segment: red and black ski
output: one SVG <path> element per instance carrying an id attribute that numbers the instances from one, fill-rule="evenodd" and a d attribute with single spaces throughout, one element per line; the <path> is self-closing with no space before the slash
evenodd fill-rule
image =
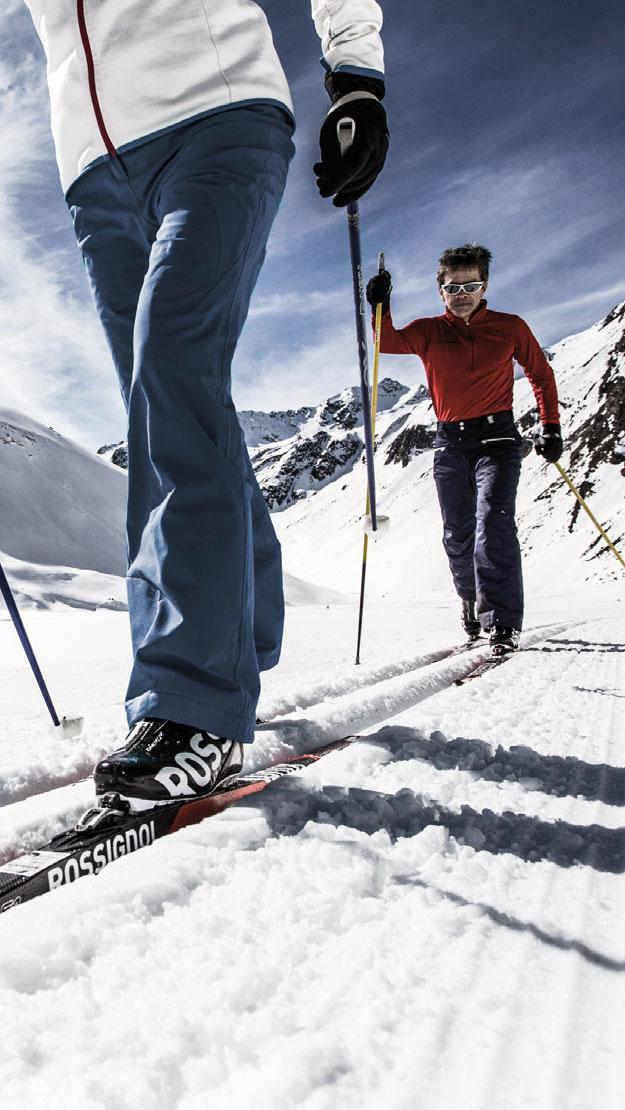
<path id="1" fill-rule="evenodd" d="M 242 799 L 260 792 L 277 779 L 306 768 L 328 754 L 339 750 L 361 738 L 355 735 L 337 740 L 303 754 L 290 757 L 260 770 L 240 777 L 227 788 L 206 798 L 168 803 L 138 812 L 131 811 L 128 802 L 116 794 L 105 795 L 99 804 L 85 813 L 76 826 L 57 835 L 39 849 L 13 859 L 0 867 L 0 913 L 84 876 L 97 874 L 103 867 L 124 855 L 148 846 L 157 839 L 216 814 Z"/>
<path id="2" fill-rule="evenodd" d="M 287 775 L 304 769 L 330 753 L 337 751 L 361 739 L 360 735 L 351 735 L 331 742 L 303 754 L 292 756 L 239 778 L 225 789 L 205 798 L 167 803 L 139 812 L 131 811 L 128 802 L 116 794 L 105 795 L 97 806 L 87 811 L 75 826 L 57 835 L 39 849 L 18 857 L 0 866 L 0 913 L 84 876 L 97 874 L 103 867 L 121 857 L 149 845 L 159 838 L 218 813 L 242 799 L 261 792 L 273 782 Z M 462 678 L 454 681 L 459 685 L 478 677 L 509 659 L 510 654 L 478 663 Z M 451 650 L 450 655 L 460 654 L 478 645 L 472 642 Z"/>

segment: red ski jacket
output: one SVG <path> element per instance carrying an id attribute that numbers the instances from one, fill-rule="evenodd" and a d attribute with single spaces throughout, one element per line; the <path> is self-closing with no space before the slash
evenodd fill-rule
<path id="1" fill-rule="evenodd" d="M 390 311 L 382 315 L 380 352 L 392 354 L 416 354 L 422 359 L 436 417 L 441 421 L 456 421 L 513 409 L 513 358 L 522 366 L 535 394 L 542 423 L 559 423 L 558 396 L 553 371 L 529 326 L 518 316 L 489 309 L 483 300 L 467 322 L 446 311 L 442 316 L 417 319 L 401 329 L 395 329 Z"/>

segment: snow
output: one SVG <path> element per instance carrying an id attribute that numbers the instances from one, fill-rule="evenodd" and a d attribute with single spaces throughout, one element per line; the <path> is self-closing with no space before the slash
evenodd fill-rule
<path id="1" fill-rule="evenodd" d="M 264 795 L 118 861 L 101 873 L 8 912 L 1 918 L 0 1007 L 4 1031 L 0 1055 L 3 1106 L 195 1108 L 209 1104 L 259 1108 L 408 1107 L 617 1109 L 622 1103 L 623 846 L 625 687 L 623 605 L 616 587 L 609 584 L 575 595 L 532 599 L 524 652 L 490 674 L 461 689 L 448 684 L 467 667 L 467 657 L 444 654 L 457 638 L 455 611 L 426 603 L 374 605 L 367 611 L 362 668 L 353 665 L 355 606 L 299 606 L 288 609 L 284 664 L 266 677 L 261 710 L 267 719 L 247 760 L 250 769 L 271 756 L 358 730 L 366 737 L 293 778 L 273 784 Z M 85 728 L 81 739 L 65 743 L 50 738 L 34 685 L 11 644 L 12 627 L 0 620 L 0 695 L 6 708 L 0 742 L 4 790 L 0 842 L 3 860 L 32 847 L 90 803 L 90 785 L 69 785 L 123 729 L 118 690 L 129 660 L 124 613 L 57 610 L 33 615 L 44 667 L 62 705 L 84 690 Z M 21 768 L 30 797 L 11 801 L 11 769 Z M 82 653 L 90 631 L 102 648 Z"/>
<path id="2" fill-rule="evenodd" d="M 6 554 L 29 563 L 85 569 L 118 576 L 125 574 L 125 551 L 124 530 L 126 477 L 119 469 L 23 414 L 0 408 L 0 466 L 2 477 L 0 488 L 1 550 Z"/>
<path id="3" fill-rule="evenodd" d="M 383 465 L 387 447 L 401 428 L 431 423 L 428 398 L 401 393 L 385 405 L 378 426 L 379 508 L 393 519 L 389 535 L 370 544 L 361 666 L 354 665 L 365 471 L 362 465 L 276 514 L 288 573 L 285 646 L 280 666 L 264 677 L 256 742 L 246 752 L 247 770 L 349 734 L 362 738 L 248 801 L 113 863 L 101 873 L 19 906 L 0 916 L 0 1085 L 3 1106 L 71 1110 L 203 1110 L 207 1106 L 263 1110 L 619 1110 L 623 1107 L 625 794 L 625 581 L 614 556 L 602 550 L 582 513 L 572 526 L 572 496 L 535 454 L 525 461 L 520 510 L 527 587 L 527 620 L 520 653 L 473 683 L 453 685 L 487 650 L 483 640 L 468 654 L 452 654 L 460 637 L 458 610 L 443 557 L 429 450 L 400 465 Z M 3 563 L 25 613 L 25 623 L 60 714 L 86 716 L 82 734 L 73 740 L 54 735 L 5 609 L 0 610 L 0 864 L 31 851 L 76 818 L 93 800 L 90 769 L 125 733 L 122 699 L 131 659 L 120 562 L 125 474 L 18 413 L 1 413 L 0 448 Z M 617 318 L 554 346 L 553 358 L 572 430 L 598 405 L 598 380 L 623 325 Z M 619 538 L 624 527 L 621 465 L 599 460 L 593 471 L 592 508 Z M 276 435 L 320 428 L 322 407 L 289 414 L 249 414 L 249 435 L 265 445 Z M 528 384 L 516 383 L 518 413 L 530 409 Z"/>

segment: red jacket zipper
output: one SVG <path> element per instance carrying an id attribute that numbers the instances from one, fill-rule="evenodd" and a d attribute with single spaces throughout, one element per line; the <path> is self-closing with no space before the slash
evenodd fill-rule
<path id="1" fill-rule="evenodd" d="M 108 152 L 111 157 L 117 157 L 117 152 L 106 129 L 99 102 L 95 78 L 95 67 L 84 14 L 84 0 L 77 0 L 77 14 L 81 38 L 87 64 L 89 88 L 93 107 L 100 134 Z"/>

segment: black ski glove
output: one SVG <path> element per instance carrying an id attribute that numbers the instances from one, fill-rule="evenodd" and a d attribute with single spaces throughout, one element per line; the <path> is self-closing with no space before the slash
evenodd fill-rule
<path id="1" fill-rule="evenodd" d="M 380 102 L 385 93 L 383 81 L 339 72 L 328 74 L 325 82 L 333 104 L 320 130 L 320 143 L 321 161 L 313 165 L 319 191 L 322 197 L 333 196 L 333 204 L 339 208 L 359 199 L 371 186 L 383 167 L 388 147 L 388 133 L 385 109 Z M 337 128 L 342 119 L 352 119 L 355 125 L 353 142 L 345 154 L 341 154 Z"/>
<path id="2" fill-rule="evenodd" d="M 375 309 L 378 303 L 382 303 L 382 309 L 383 313 L 387 312 L 390 307 L 390 296 L 392 289 L 391 273 L 386 270 L 382 270 L 369 280 L 366 287 L 366 298 L 369 304 Z"/>
<path id="3" fill-rule="evenodd" d="M 546 461 L 552 463 L 557 461 L 561 456 L 563 452 L 563 442 L 561 432 L 561 426 L 558 424 L 544 424 L 541 433 L 537 438 L 534 446 L 536 453 L 544 457 Z"/>

